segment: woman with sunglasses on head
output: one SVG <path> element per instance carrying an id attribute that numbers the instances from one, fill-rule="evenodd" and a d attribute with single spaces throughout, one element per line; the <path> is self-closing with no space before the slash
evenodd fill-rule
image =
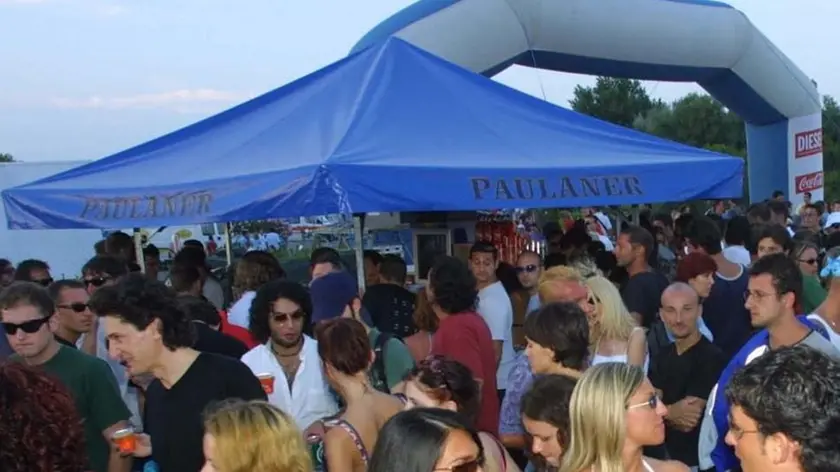
<path id="1" fill-rule="evenodd" d="M 336 318 L 319 322 L 315 327 L 319 356 L 323 364 L 323 369 L 329 383 L 347 406 L 337 419 L 325 422 L 326 432 L 323 437 L 325 464 L 324 470 L 331 472 L 366 472 L 370 460 L 370 455 L 376 445 L 381 427 L 395 414 L 403 409 L 403 402 L 396 397 L 376 390 L 371 383 L 369 372 L 376 357 L 365 327 L 358 320 L 347 318 Z"/>
<path id="2" fill-rule="evenodd" d="M 818 275 L 820 267 L 819 249 L 815 244 L 805 241 L 795 241 L 789 256 L 798 266 L 803 276 L 803 286 L 802 299 L 800 303 L 802 312 L 807 313 L 811 313 L 825 301 L 827 293 L 821 284 Z"/>
<path id="3" fill-rule="evenodd" d="M 439 356 L 433 356 L 419 363 L 407 378 L 405 385 L 406 409 L 421 407 L 432 408 L 440 408 L 459 412 L 469 424 L 474 425 L 479 409 L 479 387 L 468 368 L 459 362 Z M 484 472 L 516 472 L 520 470 L 514 462 L 503 445 L 491 434 L 481 431 L 478 435 L 485 453 Z"/>
<path id="4" fill-rule="evenodd" d="M 663 444 L 665 437 L 665 427 L 664 420 L 667 410 L 641 368 L 623 363 L 610 362 L 590 367 L 577 383 L 571 396 L 570 409 L 571 440 L 561 462 L 560 472 L 690 472 L 688 466 L 679 462 L 652 459 L 643 455 L 643 447 Z"/>
<path id="5" fill-rule="evenodd" d="M 625 306 L 620 293 L 614 284 L 604 277 L 597 276 L 586 279 L 585 284 L 589 291 L 589 302 L 594 308 L 589 316 L 589 338 L 591 349 L 591 365 L 609 362 L 622 362 L 642 367 L 646 372 L 649 362 L 648 347 L 644 329 L 637 326 L 633 318 Z"/>
<path id="6" fill-rule="evenodd" d="M 482 472 L 486 471 L 482 444 L 475 429 L 467 424 L 461 415 L 453 411 L 442 409 L 419 408 L 397 413 L 385 424 L 380 433 L 381 438 L 373 452 L 367 472 Z"/>

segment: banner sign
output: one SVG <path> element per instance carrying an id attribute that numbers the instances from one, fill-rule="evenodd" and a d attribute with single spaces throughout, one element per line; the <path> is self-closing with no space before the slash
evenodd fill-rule
<path id="1" fill-rule="evenodd" d="M 790 119 L 788 126 L 788 182 L 787 197 L 793 204 L 794 208 L 802 203 L 806 192 L 811 194 L 813 203 L 824 199 L 823 148 L 822 114 L 814 114 L 808 116 Z"/>
<path id="2" fill-rule="evenodd" d="M 632 175 L 594 175 L 594 176 L 574 178 L 570 177 L 562 177 L 557 179 L 537 178 L 511 178 L 503 179 L 483 177 L 474 177 L 470 179 L 474 200 L 513 201 L 520 201 L 551 200 L 569 198 L 594 197 L 616 197 L 639 196 L 645 195 L 639 177 Z"/>
<path id="3" fill-rule="evenodd" d="M 107 220 L 184 217 L 194 217 L 212 214 L 213 194 L 209 191 L 201 190 L 192 192 L 178 192 L 171 194 L 166 194 L 96 198 L 83 197 L 84 205 L 79 216 L 84 219 Z"/>

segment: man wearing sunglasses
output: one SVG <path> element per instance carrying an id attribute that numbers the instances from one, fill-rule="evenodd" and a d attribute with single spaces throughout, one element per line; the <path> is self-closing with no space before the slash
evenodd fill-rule
<path id="1" fill-rule="evenodd" d="M 317 426 L 323 418 L 330 417 L 338 412 L 338 406 L 324 377 L 316 340 L 304 333 L 304 327 L 313 312 L 309 293 L 302 285 L 286 280 L 274 280 L 261 286 L 257 291 L 250 309 L 251 315 L 250 332 L 260 344 L 245 354 L 241 359 L 256 375 L 271 376 L 262 380 L 268 383 L 266 388 L 269 402 L 292 415 L 301 431 L 315 434 L 319 432 Z"/>
<path id="2" fill-rule="evenodd" d="M 36 283 L 45 287 L 50 285 L 53 281 L 48 264 L 43 261 L 35 259 L 28 259 L 19 263 L 15 271 L 14 278 L 17 281 L 27 281 Z"/>
<path id="3" fill-rule="evenodd" d="M 0 296 L 0 315 L 5 336 L 16 353 L 11 359 L 42 368 L 60 380 L 69 390 L 75 401 L 78 412 L 83 419 L 86 447 L 91 469 L 95 472 L 127 472 L 131 467 L 131 457 L 122 457 L 111 444 L 112 433 L 129 426 L 130 413 L 123 402 L 114 377 L 108 366 L 100 359 L 63 346 L 56 341 L 52 331 L 57 326 L 56 307 L 47 290 L 37 284 L 29 282 L 17 282 L 4 289 Z"/>
<path id="4" fill-rule="evenodd" d="M 542 262 L 540 256 L 536 252 L 530 251 L 523 251 L 518 257 L 515 269 L 519 280 L 525 290 L 527 290 L 530 296 L 529 302 L 525 313 L 529 314 L 540 308 L 540 302 L 538 290 L 539 286 L 539 280 L 542 273 Z"/>
<path id="5" fill-rule="evenodd" d="M 84 334 L 91 333 L 94 327 L 95 318 L 89 309 L 88 304 L 89 296 L 82 282 L 75 280 L 61 280 L 55 282 L 48 287 L 48 291 L 56 306 L 56 327 L 54 333 L 57 341 L 67 347 L 75 349 L 79 340 Z"/>

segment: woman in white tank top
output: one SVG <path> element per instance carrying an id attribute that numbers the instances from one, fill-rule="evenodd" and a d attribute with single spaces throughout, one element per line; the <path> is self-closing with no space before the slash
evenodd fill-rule
<path id="1" fill-rule="evenodd" d="M 588 278 L 585 283 L 589 291 L 589 301 L 595 308 L 589 318 L 590 330 L 591 354 L 590 366 L 608 362 L 619 362 L 642 367 L 646 374 L 648 368 L 649 360 L 646 337 L 644 330 L 636 326 L 635 322 L 625 306 L 618 290 L 608 279 L 600 276 Z"/>

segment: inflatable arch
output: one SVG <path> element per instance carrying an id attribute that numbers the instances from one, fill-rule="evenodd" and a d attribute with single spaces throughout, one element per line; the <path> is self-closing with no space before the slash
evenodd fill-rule
<path id="1" fill-rule="evenodd" d="M 822 139 L 821 100 L 814 83 L 779 50 L 743 14 L 725 3 L 707 0 L 421 0 L 380 23 L 358 42 L 353 53 L 395 35 L 467 69 L 491 76 L 515 64 L 566 72 L 661 81 L 696 82 L 746 121 L 749 162 L 749 191 L 752 201 L 768 198 L 774 190 L 784 190 L 792 201 L 801 201 L 803 192 L 811 191 L 815 201 L 822 199 Z"/>

